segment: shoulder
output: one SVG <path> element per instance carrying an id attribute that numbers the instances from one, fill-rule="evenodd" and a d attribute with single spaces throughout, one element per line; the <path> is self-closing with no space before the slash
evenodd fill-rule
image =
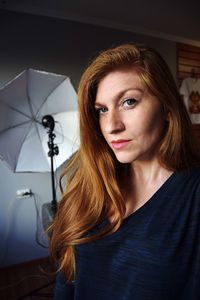
<path id="1" fill-rule="evenodd" d="M 183 170 L 174 172 L 176 173 L 176 175 L 177 179 L 181 179 L 182 180 L 186 183 L 186 182 L 195 184 L 199 184 L 200 182 L 200 167 L 195 167 L 188 170 Z"/>
<path id="2" fill-rule="evenodd" d="M 200 184 L 200 167 L 196 167 L 194 168 L 193 168 L 187 171 L 184 171 L 185 176 L 190 180 L 191 180 L 191 182 L 198 184 Z"/>
<path id="3" fill-rule="evenodd" d="M 171 185 L 170 183 L 169 190 L 170 194 L 174 197 L 176 196 L 182 199 L 188 199 L 199 198 L 200 201 L 200 168 L 196 167 L 188 170 L 175 171 L 173 175 L 173 180 L 171 180 Z"/>
<path id="4" fill-rule="evenodd" d="M 193 203 L 194 198 L 197 201 L 194 201 L 200 205 L 200 168 L 198 167 L 188 170 L 182 171 L 177 172 L 177 176 L 176 174 L 177 179 L 175 187 L 174 186 L 175 190 L 179 191 L 179 195 L 183 198 L 191 199 Z"/>

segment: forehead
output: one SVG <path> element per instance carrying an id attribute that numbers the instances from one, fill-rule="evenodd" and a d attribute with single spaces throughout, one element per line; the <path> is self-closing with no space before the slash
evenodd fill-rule
<path id="1" fill-rule="evenodd" d="M 106 76 L 101 79 L 97 87 L 96 100 L 97 100 L 103 96 L 105 96 L 113 94 L 117 94 L 124 91 L 129 90 L 135 90 L 142 91 L 146 90 L 146 88 L 140 77 L 139 72 L 132 68 L 125 69 L 121 69 L 112 71 L 106 75 Z"/>

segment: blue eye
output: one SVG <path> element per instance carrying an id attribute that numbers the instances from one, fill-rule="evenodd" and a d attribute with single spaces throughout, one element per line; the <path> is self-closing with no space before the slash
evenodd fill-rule
<path id="1" fill-rule="evenodd" d="M 105 107 L 98 107 L 100 108 L 96 108 L 97 113 L 99 114 L 103 114 L 107 112 L 109 110 Z"/>
<path id="2" fill-rule="evenodd" d="M 136 105 L 137 104 L 137 100 L 136 100 L 133 98 L 130 98 L 123 100 L 123 106 L 128 107 L 132 107 Z"/>

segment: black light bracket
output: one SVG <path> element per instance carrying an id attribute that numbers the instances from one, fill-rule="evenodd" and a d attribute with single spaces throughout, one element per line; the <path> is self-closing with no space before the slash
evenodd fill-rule
<path id="1" fill-rule="evenodd" d="M 51 161 L 51 173 L 52 191 L 52 196 L 51 207 L 54 218 L 55 217 L 57 210 L 57 206 L 56 193 L 55 184 L 54 169 L 53 158 L 54 156 L 59 154 L 59 150 L 57 145 L 53 143 L 56 136 L 54 132 L 53 133 L 55 126 L 55 122 L 54 118 L 50 115 L 45 115 L 42 119 L 42 123 L 43 127 L 47 129 L 48 136 L 48 140 L 47 144 L 49 148 L 48 156 L 50 157 Z"/>

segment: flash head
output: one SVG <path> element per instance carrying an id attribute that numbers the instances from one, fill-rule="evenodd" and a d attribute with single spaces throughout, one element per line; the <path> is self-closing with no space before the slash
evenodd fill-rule
<path id="1" fill-rule="evenodd" d="M 48 128 L 52 131 L 54 130 L 55 124 L 54 118 L 50 115 L 45 115 L 42 119 L 42 126 L 43 124 L 44 128 Z"/>

